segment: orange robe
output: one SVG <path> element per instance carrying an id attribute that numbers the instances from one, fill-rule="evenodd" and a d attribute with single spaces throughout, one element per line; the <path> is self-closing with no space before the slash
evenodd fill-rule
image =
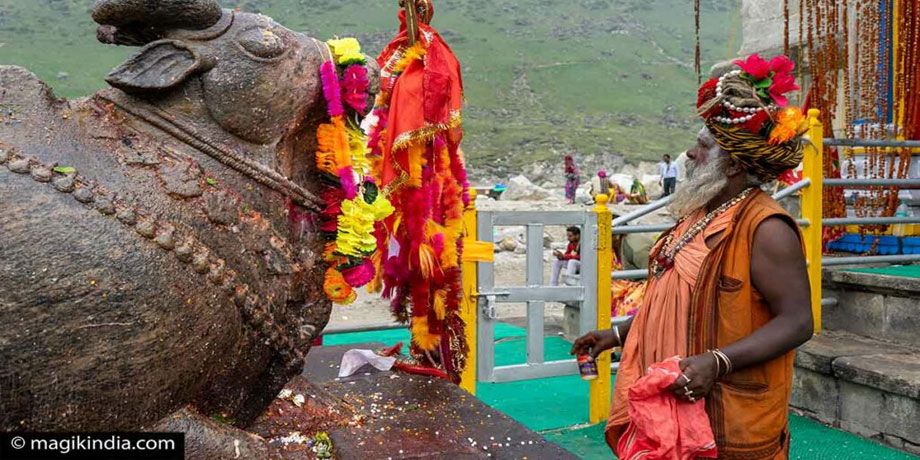
<path id="1" fill-rule="evenodd" d="M 659 279 L 651 277 L 646 300 L 635 319 L 626 341 L 623 358 L 616 379 L 613 402 L 606 430 L 607 443 L 614 447 L 627 424 L 626 389 L 642 375 L 649 364 L 674 355 L 686 356 L 699 354 L 737 342 L 771 321 L 774 316 L 768 304 L 753 284 L 751 277 L 751 253 L 756 229 L 766 219 L 779 218 L 799 232 L 794 219 L 768 195 L 756 190 L 721 218 L 716 219 L 690 244 L 684 247 L 675 258 L 675 265 Z M 792 389 L 794 349 L 777 358 L 734 371 L 718 380 L 704 401 L 719 452 L 719 458 L 725 460 L 784 460 L 788 458 L 789 439 L 788 422 L 788 404 Z M 655 258 L 661 249 L 660 241 L 649 256 Z M 686 224 L 675 229 L 676 237 L 686 231 Z M 706 246 L 705 238 L 721 233 Z"/>
<path id="2" fill-rule="evenodd" d="M 709 252 L 706 239 L 724 230 L 730 222 L 738 205 L 716 217 L 716 218 L 690 242 L 676 253 L 674 266 L 662 274 L 661 278 L 650 277 L 647 285 L 645 299 L 636 316 L 627 337 L 615 382 L 612 405 L 606 428 L 607 443 L 613 447 L 628 424 L 627 405 L 627 393 L 630 386 L 646 373 L 648 366 L 674 356 L 687 357 L 687 336 L 689 312 L 692 295 L 703 261 Z M 689 228 L 705 215 L 700 210 L 675 229 L 675 243 Z M 656 252 L 664 242 L 659 240 L 652 252 Z"/>

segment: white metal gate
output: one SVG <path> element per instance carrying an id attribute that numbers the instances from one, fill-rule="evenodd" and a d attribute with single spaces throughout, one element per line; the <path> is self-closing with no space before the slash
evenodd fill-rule
<path id="1" fill-rule="evenodd" d="M 580 317 L 579 330 L 582 335 L 596 328 L 597 304 L 596 276 L 597 270 L 597 213 L 585 211 L 531 212 L 478 211 L 477 221 L 479 240 L 494 243 L 494 229 L 498 226 L 524 226 L 526 230 L 526 286 L 496 286 L 494 282 L 494 265 L 489 262 L 478 262 L 478 269 L 477 380 L 490 382 L 502 382 L 576 374 L 578 370 L 575 359 L 570 359 L 546 362 L 544 358 L 544 302 L 580 302 Z M 546 286 L 543 280 L 543 235 L 545 225 L 580 227 L 582 236 L 581 259 L 581 286 Z M 526 363 L 495 367 L 495 341 L 494 326 L 503 304 L 509 303 L 527 303 Z"/>

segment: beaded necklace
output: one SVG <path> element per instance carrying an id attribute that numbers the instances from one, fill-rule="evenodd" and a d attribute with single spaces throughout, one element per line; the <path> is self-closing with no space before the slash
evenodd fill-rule
<path id="1" fill-rule="evenodd" d="M 674 257 L 683 247 L 691 241 L 702 231 L 708 226 L 711 221 L 731 208 L 735 205 L 749 196 L 754 189 L 754 186 L 746 189 L 732 199 L 726 202 L 707 214 L 701 219 L 690 227 L 672 247 L 672 243 L 674 239 L 675 231 L 670 232 L 667 236 L 657 257 L 652 261 L 651 272 L 656 278 L 660 278 L 664 273 L 674 265 Z M 678 228 L 686 219 L 686 217 L 679 220 L 675 227 Z"/>

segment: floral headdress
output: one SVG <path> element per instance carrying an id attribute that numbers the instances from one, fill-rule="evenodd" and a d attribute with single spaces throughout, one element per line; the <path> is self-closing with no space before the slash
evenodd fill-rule
<path id="1" fill-rule="evenodd" d="M 740 68 L 708 81 L 699 88 L 697 102 L 698 114 L 703 118 L 718 144 L 751 172 L 764 181 L 773 180 L 784 171 L 797 167 L 802 158 L 802 144 L 799 136 L 808 128 L 802 109 L 788 105 L 786 93 L 799 89 L 792 72 L 796 65 L 786 56 L 778 56 L 767 62 L 755 53 L 744 60 L 734 61 Z"/>

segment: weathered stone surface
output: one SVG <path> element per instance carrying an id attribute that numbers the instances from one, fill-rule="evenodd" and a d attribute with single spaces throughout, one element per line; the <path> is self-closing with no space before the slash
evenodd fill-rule
<path id="1" fill-rule="evenodd" d="M 920 443 L 920 401 L 900 395 L 887 393 L 856 383 L 840 380 L 840 427 L 844 429 L 864 436 L 883 440 L 881 434 L 894 435 L 913 443 Z"/>
<path id="2" fill-rule="evenodd" d="M 842 270 L 833 270 L 831 273 L 831 278 L 834 283 L 846 285 L 862 290 L 874 288 L 879 289 L 881 294 L 898 294 L 891 291 L 901 291 L 901 294 L 914 293 L 920 293 L 920 279 L 916 278 L 891 276 L 868 273 L 855 272 Z"/>
<path id="3" fill-rule="evenodd" d="M 824 331 L 799 348 L 796 358 L 796 371 L 790 405 L 807 416 L 866 437 L 870 437 L 898 448 L 910 451 L 920 437 L 920 350 L 904 345 L 884 342 L 841 331 Z"/>
<path id="4" fill-rule="evenodd" d="M 802 411 L 809 417 L 830 425 L 836 421 L 839 396 L 835 377 L 800 367 L 796 369 L 790 405 Z"/>
<path id="5" fill-rule="evenodd" d="M 96 201 L 95 206 L 98 211 L 104 215 L 111 215 L 115 213 L 116 209 L 114 204 L 111 198 L 107 197 L 102 197 Z"/>
<path id="6" fill-rule="evenodd" d="M 90 203 L 94 200 L 94 196 L 91 190 L 87 187 L 83 187 L 76 189 L 73 193 L 73 198 L 82 203 Z"/>
<path id="7" fill-rule="evenodd" d="M 18 159 L 20 160 L 10 161 L 9 166 L 10 171 L 20 174 L 30 173 L 30 165 L 28 159 Z"/>
<path id="8" fill-rule="evenodd" d="M 904 346 L 876 340 L 842 331 L 825 330 L 815 336 L 799 348 L 796 355 L 796 366 L 818 372 L 829 376 L 833 371 L 832 364 L 837 358 L 855 356 L 876 355 L 890 353 L 911 353 L 916 351 Z"/>
<path id="9" fill-rule="evenodd" d="M 161 166 L 161 177 L 168 193 L 177 197 L 186 198 L 196 197 L 202 195 L 202 188 L 199 182 L 200 170 L 197 165 L 186 163 L 168 163 Z"/>
<path id="10" fill-rule="evenodd" d="M 55 189 L 61 192 L 66 193 L 71 193 L 74 189 L 74 181 L 72 177 L 65 176 L 55 179 L 52 183 Z"/>
<path id="11" fill-rule="evenodd" d="M 185 459 L 190 460 L 204 460 L 241 458 L 257 460 L 269 459 L 269 450 L 265 439 L 234 427 L 228 424 L 217 422 L 199 414 L 194 409 L 186 407 L 164 418 L 155 425 L 151 431 L 168 432 L 185 432 Z"/>
<path id="12" fill-rule="evenodd" d="M 508 188 L 502 195 L 501 200 L 542 200 L 551 196 L 551 193 L 547 190 L 534 184 L 523 175 L 518 175 L 511 178 L 508 184 Z"/>
<path id="13" fill-rule="evenodd" d="M 327 58 L 312 38 L 284 27 L 264 15 L 220 8 L 215 0 L 103 0 L 94 4 L 100 40 L 140 47 L 106 79 L 112 87 L 85 98 L 69 101 L 55 95 L 36 75 L 20 67 L 0 65 L 5 122 L 0 124 L 4 152 L 0 174 L 0 266 L 0 430 L 62 431 L 113 430 L 133 431 L 150 426 L 191 402 L 203 414 L 224 413 L 244 426 L 264 411 L 280 388 L 301 369 L 301 359 L 329 319 L 331 304 L 322 292 L 324 237 L 312 229 L 295 229 L 289 217 L 292 210 L 308 216 L 325 205 L 318 197 L 323 188 L 314 160 L 316 126 L 325 116 L 319 67 Z M 248 212 L 244 230 L 220 228 L 203 211 L 203 188 L 225 190 Z M 370 88 L 377 87 L 378 71 L 369 59 Z M 243 292 L 243 308 L 231 302 L 237 288 Z M 45 171 L 55 165 L 67 166 L 67 173 Z M 195 16 L 199 6 L 207 4 L 208 15 Z M 256 455 L 231 453 L 232 457 L 251 458 Z M 165 250 L 178 249 L 175 258 Z"/>
<path id="14" fill-rule="evenodd" d="M 915 399 L 920 403 L 920 353 L 912 354 L 884 354 L 842 357 L 833 361 L 833 368 L 835 375 L 842 379 L 882 390 L 886 392 L 901 395 Z"/>
<path id="15" fill-rule="evenodd" d="M 227 193 L 222 191 L 217 193 L 209 193 L 206 197 L 205 212 L 210 220 L 214 223 L 221 225 L 232 225 L 238 222 L 238 214 L 237 205 L 234 199 Z"/>
<path id="16" fill-rule="evenodd" d="M 742 5 L 743 42 L 738 55 L 746 55 L 756 52 L 764 54 L 781 53 L 784 45 L 784 21 L 783 2 L 778 2 L 751 0 L 743 0 Z M 790 45 L 795 47 L 798 43 L 799 31 L 798 25 L 800 20 L 798 0 L 794 0 L 789 3 L 789 35 Z"/>
<path id="17" fill-rule="evenodd" d="M 546 249 L 550 249 L 554 241 L 553 237 L 549 234 L 545 232 L 544 231 L 543 240 L 543 247 Z"/>
<path id="18" fill-rule="evenodd" d="M 497 245 L 504 251 L 514 251 L 521 245 L 515 238 L 511 237 L 504 237 Z"/>
<path id="19" fill-rule="evenodd" d="M 366 422 L 330 429 L 329 433 L 336 446 L 336 458 L 347 459 L 426 458 L 473 459 L 575 459 L 574 455 L 513 420 L 506 415 L 489 407 L 457 386 L 442 379 L 396 372 L 381 372 L 367 365 L 351 377 L 336 379 L 334 374 L 344 352 L 351 348 L 378 349 L 379 344 L 355 344 L 346 346 L 323 347 L 309 354 L 304 375 L 328 394 L 348 402 L 352 409 Z M 377 413 L 370 417 L 372 408 Z"/>
<path id="20" fill-rule="evenodd" d="M 920 346 L 920 296 L 907 297 L 895 296 L 886 296 L 884 299 L 885 313 L 885 320 L 884 339 L 918 346 Z"/>
<path id="21" fill-rule="evenodd" d="M 52 177 L 52 172 L 50 168 L 40 166 L 38 167 L 33 167 L 31 170 L 31 177 L 39 182 L 49 182 Z"/>
<path id="22" fill-rule="evenodd" d="M 839 293 L 837 305 L 825 307 L 823 313 L 824 326 L 829 329 L 849 331 L 861 335 L 872 337 L 882 337 L 885 320 L 884 303 L 882 297 L 873 293 L 849 290 Z"/>

